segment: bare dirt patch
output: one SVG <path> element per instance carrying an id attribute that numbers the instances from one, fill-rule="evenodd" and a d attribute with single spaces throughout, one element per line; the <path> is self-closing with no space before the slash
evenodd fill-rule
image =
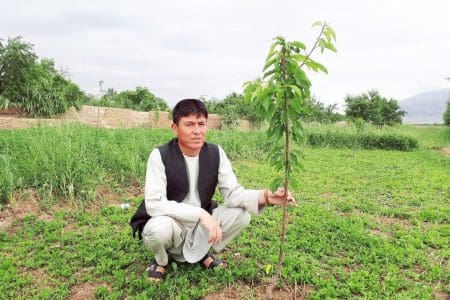
<path id="1" fill-rule="evenodd" d="M 224 289 L 218 292 L 212 293 L 203 298 L 205 300 L 216 300 L 259 299 L 265 299 L 266 291 L 266 284 L 252 286 L 242 282 L 239 282 Z M 313 285 L 298 285 L 296 286 L 284 286 L 279 289 L 275 289 L 273 292 L 273 299 L 282 300 L 296 299 L 301 300 L 306 299 L 309 294 L 313 291 Z"/>
<path id="2" fill-rule="evenodd" d="M 450 147 L 446 148 L 443 148 L 439 151 L 445 155 L 449 156 L 450 158 Z"/>
<path id="3" fill-rule="evenodd" d="M 94 284 L 86 282 L 82 284 L 73 286 L 70 293 L 69 300 L 81 300 L 94 299 L 95 294 L 95 290 L 99 287 L 103 286 L 107 288 L 108 290 L 112 290 L 110 286 L 104 283 L 98 284 Z"/>
<path id="4" fill-rule="evenodd" d="M 332 198 L 336 198 L 336 194 L 329 192 L 323 192 L 325 193 L 321 193 L 320 196 L 323 198 L 329 199 Z"/>
<path id="5" fill-rule="evenodd" d="M 37 216 L 38 220 L 50 221 L 54 218 L 42 209 L 38 201 L 38 195 L 33 189 L 29 189 L 19 193 L 14 194 L 14 200 L 12 203 L 5 206 L 4 210 L 0 211 L 0 230 L 10 228 L 14 221 L 23 219 L 28 215 L 33 215 Z"/>
<path id="6" fill-rule="evenodd" d="M 445 292 L 441 292 L 437 291 L 438 292 L 434 292 L 433 295 L 436 298 L 434 299 L 450 300 L 450 293 Z"/>
<path id="7" fill-rule="evenodd" d="M 407 219 L 403 219 L 392 217 L 385 216 L 381 215 L 371 215 L 371 219 L 375 222 L 379 224 L 381 224 L 390 227 L 394 225 L 398 225 L 398 226 L 406 228 L 411 227 L 411 224 L 409 220 Z"/>
<path id="8" fill-rule="evenodd" d="M 125 199 L 130 199 L 143 196 L 143 184 L 137 182 L 133 182 L 125 187 L 112 190 L 107 185 L 102 185 L 98 186 L 95 193 L 96 195 L 95 199 L 91 201 L 83 201 L 64 199 L 58 199 L 48 207 L 44 207 L 39 203 L 40 197 L 35 189 L 29 189 L 22 191 L 18 191 L 14 193 L 12 202 L 4 206 L 0 213 L 0 230 L 4 230 L 15 231 L 15 227 L 13 224 L 29 215 L 34 215 L 38 220 L 49 221 L 54 219 L 53 214 L 58 211 L 63 211 L 82 210 L 94 214 L 99 212 L 102 208 L 112 206 L 119 207 L 123 203 Z"/>

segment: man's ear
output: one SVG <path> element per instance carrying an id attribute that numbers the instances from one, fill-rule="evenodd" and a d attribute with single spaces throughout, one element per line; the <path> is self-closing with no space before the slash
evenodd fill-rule
<path id="1" fill-rule="evenodd" d="M 173 133 L 177 135 L 178 131 L 178 128 L 176 124 L 174 123 L 171 124 L 171 128 L 173 132 Z"/>

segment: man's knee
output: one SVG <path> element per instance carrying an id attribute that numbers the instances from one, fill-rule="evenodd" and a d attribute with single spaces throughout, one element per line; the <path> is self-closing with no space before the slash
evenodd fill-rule
<path id="1" fill-rule="evenodd" d="M 238 226 L 242 228 L 244 228 L 248 226 L 251 220 L 251 214 L 248 212 L 244 210 L 242 210 L 242 211 L 237 221 L 238 221 Z"/>
<path id="2" fill-rule="evenodd" d="M 173 237 L 172 222 L 169 217 L 162 216 L 160 217 L 155 217 L 150 219 L 145 226 L 143 232 L 143 239 L 145 244 L 150 247 L 157 245 L 167 244 L 171 241 Z"/>

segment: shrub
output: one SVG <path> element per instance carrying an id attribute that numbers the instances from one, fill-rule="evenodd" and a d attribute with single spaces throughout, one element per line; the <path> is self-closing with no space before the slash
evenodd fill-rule
<path id="1" fill-rule="evenodd" d="M 418 148 L 418 142 L 415 138 L 399 135 L 378 135 L 373 133 L 360 135 L 352 133 L 338 132 L 326 131 L 328 132 L 311 132 L 307 134 L 307 141 L 311 146 L 316 147 L 348 148 L 379 149 L 389 150 L 408 151 Z"/>

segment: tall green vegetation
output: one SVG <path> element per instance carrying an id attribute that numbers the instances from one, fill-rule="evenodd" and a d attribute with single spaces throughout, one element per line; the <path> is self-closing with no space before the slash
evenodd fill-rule
<path id="1" fill-rule="evenodd" d="M 447 103 L 447 108 L 444 114 L 444 123 L 448 126 L 450 126 L 450 98 Z"/>
<path id="2" fill-rule="evenodd" d="M 26 129 L 0 131 L 0 204 L 9 202 L 13 196 L 13 192 L 31 188 L 35 189 L 47 197 L 58 197 L 75 198 L 82 201 L 91 199 L 97 186 L 104 180 L 126 185 L 134 181 L 144 181 L 145 165 L 148 158 L 149 150 L 168 140 L 173 135 L 169 129 L 157 129 L 153 130 L 139 129 L 119 129 L 111 130 L 78 125 L 65 125 L 60 127 L 48 127 L 42 126 Z M 234 131 L 210 131 L 208 140 L 221 144 L 227 152 L 231 159 L 246 158 L 263 155 L 266 150 L 266 140 L 262 132 L 255 132 L 249 133 Z"/>
<path id="3" fill-rule="evenodd" d="M 258 112 L 271 124 L 267 131 L 268 137 L 274 141 L 272 148 L 269 153 L 271 164 L 278 170 L 283 170 L 283 177 L 276 178 L 272 185 L 272 189 L 283 184 L 285 200 L 288 196 L 289 184 L 298 190 L 298 184 L 292 180 L 294 173 L 302 167 L 300 162 L 301 154 L 298 150 L 293 150 L 291 143 L 299 143 L 303 141 L 304 132 L 301 121 L 298 117 L 299 114 L 306 113 L 308 109 L 307 102 L 310 97 L 310 89 L 311 83 L 302 67 L 315 71 L 327 73 L 327 69 L 322 65 L 311 58 L 312 53 L 320 47 L 322 53 L 326 49 L 336 52 L 334 44 L 335 38 L 335 32 L 327 23 L 317 22 L 312 26 L 320 26 L 320 32 L 312 48 L 308 51 L 305 45 L 298 41 L 287 42 L 283 37 L 276 37 L 270 49 L 264 66 L 262 79 L 247 83 L 244 91 L 246 98 L 256 105 Z M 267 297 L 272 299 L 272 291 L 280 275 L 284 258 L 284 248 L 286 239 L 287 223 L 287 200 L 283 208 L 282 230 L 280 241 L 279 257 L 276 271 L 267 290 Z"/>
<path id="4" fill-rule="evenodd" d="M 381 128 L 385 125 L 390 125 L 401 124 L 402 118 L 405 114 L 405 112 L 401 110 L 397 100 L 393 99 L 388 99 L 381 96 L 377 90 L 371 90 L 356 96 L 347 95 L 345 98 L 346 106 L 346 116 L 352 118 L 362 118 L 364 121 L 369 122 Z"/>
<path id="5" fill-rule="evenodd" d="M 156 96 L 150 92 L 148 88 L 144 87 L 136 87 L 135 90 L 129 90 L 118 92 L 110 87 L 100 98 L 92 98 L 88 100 L 85 104 L 96 106 L 110 107 L 131 109 L 138 111 L 168 111 L 169 108 L 165 100 Z"/>
<path id="6" fill-rule="evenodd" d="M 0 109 L 4 109 L 15 107 L 20 109 L 32 116 L 53 116 L 64 112 L 71 106 L 80 107 L 85 96 L 78 86 L 66 78 L 64 74 L 56 70 L 53 60 L 47 59 L 38 60 L 38 56 L 34 53 L 32 44 L 23 41 L 20 36 L 13 38 L 8 38 L 6 43 L 0 38 Z"/>

